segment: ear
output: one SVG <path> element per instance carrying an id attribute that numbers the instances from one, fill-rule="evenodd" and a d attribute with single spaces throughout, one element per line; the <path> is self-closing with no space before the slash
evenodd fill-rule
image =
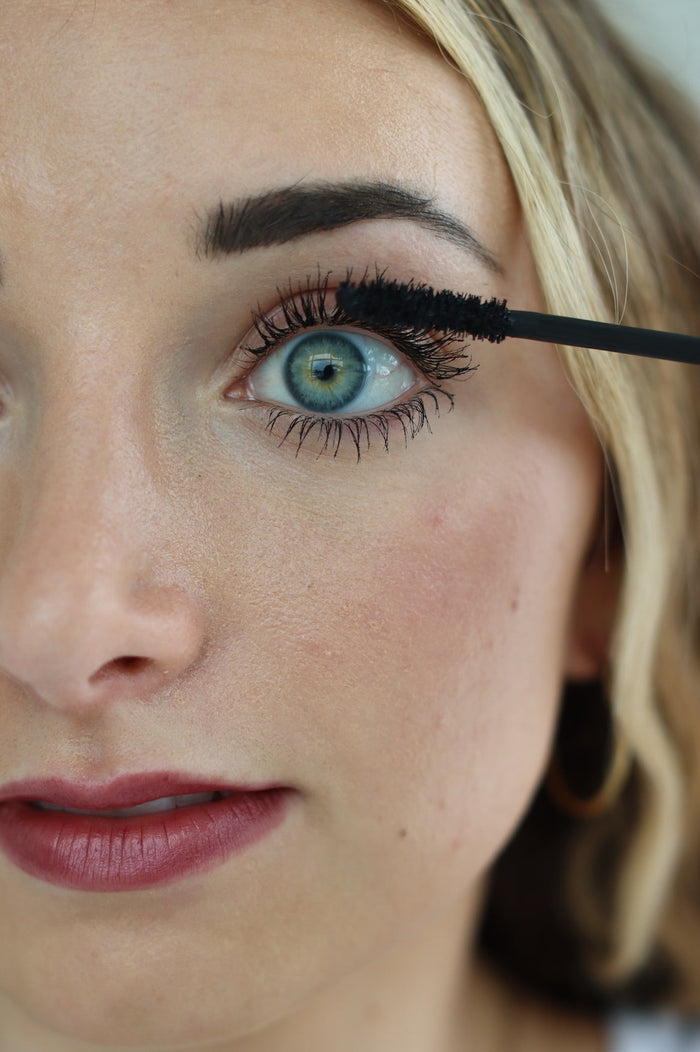
<path id="1" fill-rule="evenodd" d="M 619 527 L 609 530 L 607 546 L 605 542 L 605 530 L 602 523 L 582 565 L 571 611 L 568 642 L 565 653 L 564 678 L 572 680 L 587 680 L 599 678 L 609 659 L 610 644 L 624 568 L 624 551 Z"/>

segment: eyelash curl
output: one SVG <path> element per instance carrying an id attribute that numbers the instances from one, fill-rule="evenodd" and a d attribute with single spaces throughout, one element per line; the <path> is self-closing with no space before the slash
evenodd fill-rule
<path id="1" fill-rule="evenodd" d="M 454 395 L 441 386 L 442 382 L 466 376 L 479 368 L 471 365 L 471 356 L 465 353 L 463 336 L 458 349 L 447 349 L 455 342 L 456 334 L 448 332 L 435 334 L 413 327 L 370 324 L 348 313 L 338 304 L 329 309 L 326 302 L 331 272 L 322 279 L 319 267 L 316 279 L 307 276 L 305 287 L 289 282 L 285 289 L 277 288 L 284 324 L 278 324 L 263 312 L 259 304 L 253 315 L 253 325 L 262 342 L 259 346 L 244 346 L 251 366 L 266 358 L 284 342 L 297 333 L 319 327 L 354 326 L 382 338 L 391 344 L 424 374 L 430 383 L 405 401 L 382 410 L 368 412 L 358 416 L 332 417 L 305 414 L 290 407 L 270 407 L 265 430 L 272 433 L 278 421 L 287 421 L 279 446 L 295 435 L 297 442 L 296 457 L 306 441 L 315 435 L 323 441 L 318 457 L 329 451 L 336 458 L 344 436 L 351 440 L 359 463 L 362 449 L 369 450 L 373 435 L 378 435 L 388 453 L 390 428 L 394 420 L 401 426 L 405 447 L 425 427 L 431 433 L 426 399 L 439 418 L 440 412 L 439 396 L 449 402 L 448 413 L 454 409 Z M 387 271 L 376 268 L 375 282 L 381 284 Z M 348 268 L 345 281 L 352 281 L 352 268 Z"/>

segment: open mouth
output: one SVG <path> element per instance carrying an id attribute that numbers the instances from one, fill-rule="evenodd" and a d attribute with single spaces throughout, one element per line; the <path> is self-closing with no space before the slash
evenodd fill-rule
<path id="1" fill-rule="evenodd" d="M 30 805 L 39 810 L 48 811 L 58 811 L 71 814 L 107 817 L 130 817 L 139 815 L 160 813 L 199 804 L 212 802 L 223 799 L 232 795 L 230 791 L 214 791 L 212 792 L 194 793 L 158 798 L 127 808 L 120 808 L 108 810 L 85 810 L 68 807 L 64 807 L 44 801 L 32 801 Z"/>

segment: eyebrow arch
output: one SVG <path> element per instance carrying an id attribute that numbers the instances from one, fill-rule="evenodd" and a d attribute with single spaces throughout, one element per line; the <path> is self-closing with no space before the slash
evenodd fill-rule
<path id="1" fill-rule="evenodd" d="M 411 190 L 381 181 L 371 182 L 356 182 L 293 184 L 230 202 L 223 201 L 207 211 L 196 234 L 196 254 L 210 258 L 239 253 L 255 248 L 285 243 L 304 236 L 372 219 L 409 219 L 462 248 L 493 272 L 503 274 L 503 267 L 468 227 L 455 217 L 434 206 L 434 201 Z"/>

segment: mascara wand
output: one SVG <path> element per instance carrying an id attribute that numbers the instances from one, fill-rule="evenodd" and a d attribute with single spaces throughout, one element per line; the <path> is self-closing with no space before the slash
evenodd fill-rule
<path id="1" fill-rule="evenodd" d="M 583 347 L 700 365 L 700 338 L 691 336 L 534 312 L 507 309 L 506 300 L 484 300 L 475 295 L 461 295 L 448 290 L 436 291 L 427 286 L 381 281 L 341 282 L 336 291 L 336 302 L 353 318 L 388 326 L 411 326 L 423 331 L 439 330 L 463 334 L 497 343 L 508 337 Z"/>

